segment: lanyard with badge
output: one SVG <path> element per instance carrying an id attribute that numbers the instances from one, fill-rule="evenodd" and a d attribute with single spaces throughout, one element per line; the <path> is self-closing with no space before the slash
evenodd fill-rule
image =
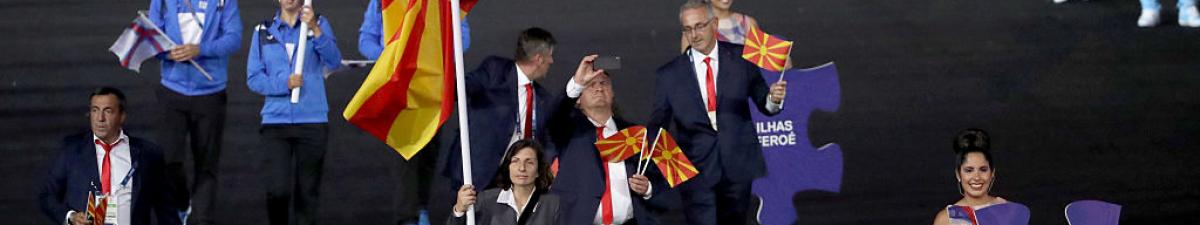
<path id="1" fill-rule="evenodd" d="M 197 16 L 196 11 L 197 11 L 193 6 L 191 3 L 191 0 L 181 0 L 184 2 L 185 6 L 196 22 L 198 26 L 200 29 L 204 29 L 204 25 L 199 16 Z M 205 10 L 207 9 L 208 1 L 206 0 L 200 0 L 198 4 L 198 5 L 201 10 Z"/>

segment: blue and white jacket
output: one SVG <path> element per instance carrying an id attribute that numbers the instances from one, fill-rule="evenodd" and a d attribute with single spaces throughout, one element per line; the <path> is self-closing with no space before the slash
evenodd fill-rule
<path id="1" fill-rule="evenodd" d="M 236 0 L 189 0 L 197 13 L 202 12 L 205 16 L 199 45 L 200 53 L 194 60 L 212 76 L 214 80 L 209 80 L 198 70 L 188 62 L 178 62 L 168 59 L 169 52 L 165 52 L 157 56 L 161 62 L 161 84 L 167 88 L 181 94 L 189 96 L 206 95 L 222 91 L 226 88 L 229 58 L 240 49 L 242 37 L 242 24 Z M 152 0 L 148 16 L 170 39 L 179 44 L 183 43 L 178 13 L 183 12 L 189 12 L 183 0 Z"/>
<path id="2" fill-rule="evenodd" d="M 313 36 L 311 31 L 305 30 L 305 34 L 309 35 L 307 46 L 302 52 L 306 54 L 302 73 L 303 79 L 299 101 L 296 105 L 290 102 L 289 76 L 294 73 L 293 57 L 289 57 L 289 49 L 296 48 L 300 33 L 299 29 L 300 23 L 291 26 L 279 19 L 277 12 L 276 17 L 255 27 L 248 58 L 247 73 L 247 84 L 252 91 L 265 96 L 264 105 L 261 112 L 263 124 L 287 124 L 324 123 L 328 122 L 328 107 L 324 81 L 326 74 L 340 68 L 342 58 L 335 39 L 333 31 L 325 17 L 319 17 L 318 22 L 322 32 L 322 36 Z M 302 53 L 298 50 L 294 54 Z"/>

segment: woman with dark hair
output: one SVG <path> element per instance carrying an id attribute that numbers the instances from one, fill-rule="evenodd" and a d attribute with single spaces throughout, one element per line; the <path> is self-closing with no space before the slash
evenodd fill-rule
<path id="1" fill-rule="evenodd" d="M 458 192 L 453 214 L 446 223 L 450 225 L 466 225 L 465 213 L 470 206 L 475 205 L 475 216 L 476 224 L 483 225 L 509 225 L 513 224 L 528 225 L 552 224 L 557 219 L 559 202 L 559 197 L 548 192 L 549 187 L 553 179 L 540 144 L 533 140 L 523 139 L 513 143 L 506 152 L 494 182 L 497 187 L 483 191 L 477 199 L 473 185 L 463 185 Z"/>
<path id="2" fill-rule="evenodd" d="M 979 221 L 988 221 L 992 224 L 1027 224 L 1029 217 L 1028 208 L 1018 203 L 1012 202 L 1000 197 L 994 196 L 990 193 L 995 181 L 995 164 L 990 152 L 990 138 L 986 132 L 980 129 L 973 128 L 960 131 L 953 140 L 953 145 L 956 155 L 956 163 L 955 176 L 958 182 L 958 189 L 962 198 L 953 204 L 946 207 L 936 215 L 934 225 L 979 224 Z"/>

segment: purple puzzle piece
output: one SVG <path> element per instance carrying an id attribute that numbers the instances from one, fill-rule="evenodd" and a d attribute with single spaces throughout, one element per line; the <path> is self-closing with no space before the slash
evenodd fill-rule
<path id="1" fill-rule="evenodd" d="M 996 225 L 1027 225 L 1030 217 L 1030 213 L 1028 207 L 1016 202 L 1009 202 L 990 206 L 975 210 L 976 217 L 979 224 Z"/>
<path id="2" fill-rule="evenodd" d="M 815 110 L 830 112 L 836 111 L 840 104 L 840 88 L 836 66 L 832 62 L 814 68 L 787 70 L 784 77 L 788 84 L 788 91 L 781 114 L 771 117 L 764 116 L 756 110 L 752 111 L 767 168 L 767 175 L 755 180 L 752 187 L 752 192 L 761 198 L 761 205 L 757 220 L 764 225 L 791 224 L 797 219 L 792 200 L 797 191 L 818 190 L 836 193 L 840 191 L 843 169 L 843 162 L 841 148 L 832 142 L 816 149 L 809 139 L 807 130 L 811 113 Z M 770 84 L 779 79 L 780 73 L 762 70 L 764 78 Z"/>
<path id="3" fill-rule="evenodd" d="M 1121 207 L 1122 206 L 1106 202 L 1094 200 L 1083 200 L 1073 202 L 1067 205 L 1065 211 L 1066 217 L 1070 225 L 1117 225 L 1119 222 Z"/>

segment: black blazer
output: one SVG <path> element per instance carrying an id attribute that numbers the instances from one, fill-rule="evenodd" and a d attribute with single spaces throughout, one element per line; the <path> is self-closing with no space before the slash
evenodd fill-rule
<path id="1" fill-rule="evenodd" d="M 552 191 L 560 196 L 562 200 L 561 213 L 558 224 L 592 224 L 605 189 L 603 165 L 599 153 L 594 144 L 597 136 L 595 127 L 580 110 L 575 110 L 570 115 L 571 121 L 563 123 L 571 125 L 564 132 L 572 134 L 568 143 L 559 143 L 560 149 L 560 167 L 554 183 Z M 662 178 L 656 166 L 651 163 L 645 174 L 652 183 L 652 197 L 649 201 L 628 189 L 623 190 L 630 192 L 633 208 L 634 217 L 625 224 L 653 225 L 659 223 L 651 211 L 658 211 L 663 209 L 663 204 L 652 201 L 657 200 L 654 196 L 666 192 L 669 187 Z M 626 176 L 632 176 L 636 171 L 638 154 L 625 160 Z M 617 117 L 613 117 L 619 131 L 633 125 Z M 653 133 L 648 131 L 649 136 Z"/>
<path id="2" fill-rule="evenodd" d="M 491 186 L 491 182 L 496 175 L 501 159 L 507 148 L 513 131 L 518 123 L 518 114 L 520 107 L 517 100 L 517 74 L 515 62 L 501 57 L 492 56 L 485 59 L 477 69 L 465 75 L 465 84 L 467 95 L 471 143 L 473 176 L 477 191 L 483 190 Z M 556 152 L 546 125 L 559 114 L 559 104 L 565 97 L 565 93 L 552 94 L 538 83 L 534 81 L 535 109 L 534 137 L 545 147 L 547 159 L 552 159 Z M 452 135 L 453 141 L 442 156 L 445 163 L 442 167 L 443 174 L 454 180 L 454 187 L 461 186 L 461 156 L 458 127 L 445 126 L 450 129 L 442 135 Z"/>
<path id="3" fill-rule="evenodd" d="M 96 162 L 96 150 L 92 132 L 67 136 L 63 142 L 63 147 L 45 179 L 39 197 L 43 213 L 56 224 L 63 224 L 66 214 L 70 209 L 79 212 L 86 212 L 86 208 L 88 192 L 94 189 L 92 184 L 100 185 L 98 166 Z M 136 166 L 133 177 L 132 225 L 144 225 L 151 224 L 151 214 L 157 219 L 157 224 L 181 224 L 177 208 L 170 206 L 171 195 L 166 185 L 167 181 L 163 165 L 163 153 L 157 145 L 140 138 L 129 136 L 131 156 Z"/>
<path id="4" fill-rule="evenodd" d="M 687 53 L 679 55 L 657 70 L 655 98 L 653 111 L 646 127 L 653 130 L 665 126 L 687 156 L 701 170 L 699 175 L 684 184 L 685 188 L 692 185 L 711 186 L 723 178 L 736 182 L 749 182 L 766 174 L 765 164 L 750 111 L 751 103 L 763 114 L 772 115 L 765 107 L 769 90 L 757 67 L 740 57 L 743 46 L 722 42 L 717 42 L 719 66 L 717 73 L 717 120 L 719 132 L 711 127 L 696 76 L 695 70 Z"/>
<path id="5" fill-rule="evenodd" d="M 517 212 L 509 205 L 502 203 L 497 203 L 497 199 L 501 190 L 498 188 L 492 188 L 480 193 L 477 197 L 475 215 L 476 225 L 509 225 L 516 224 L 517 220 Z M 557 195 L 544 192 L 536 203 L 532 202 L 526 204 L 533 204 L 534 210 L 530 216 L 526 225 L 547 225 L 554 224 L 559 214 L 559 199 Z M 446 225 L 466 225 L 466 217 L 455 217 L 452 214 L 447 221 Z"/>

